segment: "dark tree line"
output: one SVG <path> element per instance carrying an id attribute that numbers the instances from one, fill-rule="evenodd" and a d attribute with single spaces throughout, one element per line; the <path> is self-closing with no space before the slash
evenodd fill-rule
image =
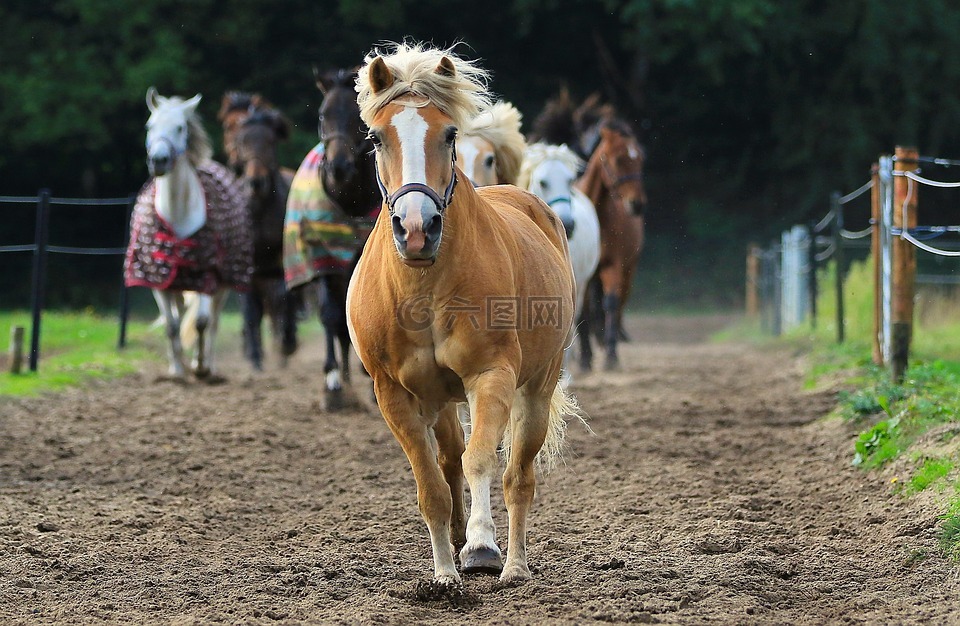
<path id="1" fill-rule="evenodd" d="M 462 54 L 479 57 L 493 73 L 493 91 L 519 106 L 529 124 L 549 97 L 565 84 L 577 98 L 599 90 L 637 129 L 648 150 L 649 245 L 641 260 L 641 292 L 658 293 L 658 284 L 671 285 L 668 296 L 687 301 L 734 301 L 739 290 L 745 242 L 768 238 L 784 226 L 823 214 L 830 190 L 850 190 L 864 181 L 873 158 L 898 143 L 918 145 L 924 154 L 960 157 L 960 15 L 950 0 L 840 0 L 514 0 L 505 3 L 383 0 L 174 1 L 170 0 L 6 0 L 0 7 L 0 128 L 4 129 L 4 147 L 0 152 L 0 194 L 31 194 L 44 185 L 60 195 L 114 196 L 130 194 L 147 178 L 143 158 L 144 93 L 153 84 L 164 94 L 205 95 L 200 110 L 215 141 L 220 140 L 214 117 L 221 93 L 234 88 L 261 92 L 291 118 L 296 129 L 282 156 L 293 168 L 316 140 L 316 110 L 319 100 L 310 69 L 356 65 L 375 42 L 410 37 L 443 45 L 463 40 Z M 1 207 L 10 218 L 0 228 L 0 244 L 30 236 L 31 214 Z M 94 216 L 62 217 L 53 229 L 95 238 L 108 229 Z M 0 306 L 23 285 L 0 271 Z"/>

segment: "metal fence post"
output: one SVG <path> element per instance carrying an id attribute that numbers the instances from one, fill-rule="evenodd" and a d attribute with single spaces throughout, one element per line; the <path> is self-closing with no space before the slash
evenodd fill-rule
<path id="1" fill-rule="evenodd" d="M 31 330 L 31 346 L 29 360 L 30 371 L 36 372 L 38 368 L 40 334 L 41 328 L 41 318 L 44 301 L 46 262 L 50 212 L 50 189 L 41 189 L 38 195 L 35 234 L 35 245 L 33 265 L 31 302 L 32 325 Z"/>
<path id="2" fill-rule="evenodd" d="M 831 208 L 834 214 L 832 236 L 834 247 L 834 255 L 836 266 L 836 282 L 835 286 L 837 326 L 837 343 L 843 343 L 845 339 L 845 331 L 844 324 L 845 318 L 843 292 L 844 269 L 845 259 L 842 234 L 844 223 L 842 206 L 840 202 L 840 192 L 833 191 L 830 198 Z"/>
<path id="3" fill-rule="evenodd" d="M 119 308 L 120 325 L 117 349 L 124 349 L 126 346 L 127 332 L 127 326 L 129 314 L 129 290 L 125 282 L 125 278 L 121 270 L 121 288 Z M 126 233 L 124 237 L 124 249 L 129 245 L 130 225 L 137 197 L 135 193 L 129 196 L 126 214 Z"/>

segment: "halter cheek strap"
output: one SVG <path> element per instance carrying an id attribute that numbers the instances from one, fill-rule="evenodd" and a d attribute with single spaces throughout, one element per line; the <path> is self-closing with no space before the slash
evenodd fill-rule
<path id="1" fill-rule="evenodd" d="M 407 183 L 398 188 L 393 194 L 389 193 L 385 186 L 380 175 L 378 164 L 376 168 L 376 179 L 384 201 L 387 205 L 391 214 L 395 213 L 395 205 L 400 198 L 408 193 L 417 192 L 423 193 L 434 203 L 441 214 L 451 203 L 456 185 L 458 181 L 456 166 L 456 150 L 455 145 L 452 150 L 451 163 L 451 177 L 442 197 L 432 188 L 424 183 L 416 182 Z"/>

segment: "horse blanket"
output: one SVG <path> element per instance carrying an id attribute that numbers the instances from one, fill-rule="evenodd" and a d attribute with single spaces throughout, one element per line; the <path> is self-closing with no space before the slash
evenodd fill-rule
<path id="1" fill-rule="evenodd" d="M 208 160 L 196 169 L 205 198 L 206 222 L 198 231 L 186 238 L 178 238 L 170 226 L 155 210 L 156 179 L 151 178 L 140 190 L 131 220 L 131 235 L 124 265 L 124 278 L 127 286 L 141 286 L 153 289 L 189 291 L 211 294 L 224 287 L 242 291 L 248 290 L 251 284 L 253 244 L 246 186 L 224 166 Z"/>
<path id="2" fill-rule="evenodd" d="M 328 197 L 321 183 L 319 170 L 323 159 L 323 146 L 321 142 L 308 153 L 294 176 L 287 202 L 284 232 L 284 267 L 286 283 L 290 289 L 306 284 L 319 276 L 331 274 L 349 274 L 356 258 L 371 230 L 379 212 L 379 205 L 365 218 L 354 218 L 348 215 Z"/>

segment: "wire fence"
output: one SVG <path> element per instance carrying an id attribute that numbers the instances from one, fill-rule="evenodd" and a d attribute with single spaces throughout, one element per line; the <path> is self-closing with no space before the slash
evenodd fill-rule
<path id="1" fill-rule="evenodd" d="M 47 258 L 49 254 L 58 254 L 94 256 L 117 256 L 125 254 L 127 241 L 123 241 L 121 246 L 93 247 L 54 245 L 49 243 L 49 229 L 51 218 L 51 208 L 55 206 L 116 207 L 126 207 L 124 218 L 128 224 L 136 198 L 134 194 L 123 198 L 110 198 L 94 199 L 53 197 L 48 189 L 41 189 L 35 197 L 13 196 L 0 196 L 0 204 L 34 204 L 36 208 L 35 230 L 33 242 L 0 246 L 0 253 L 33 253 L 31 288 L 31 342 L 29 356 L 29 369 L 34 372 L 38 370 L 42 316 L 45 298 Z M 118 347 L 126 346 L 126 333 L 129 304 L 127 289 L 121 280 L 120 289 L 120 323 Z"/>
<path id="2" fill-rule="evenodd" d="M 882 156 L 874 167 L 871 179 L 852 192 L 842 195 L 838 191 L 831 194 L 829 212 L 806 226 L 795 226 L 783 233 L 779 241 L 764 249 L 757 247 L 751 249 L 748 262 L 748 289 L 757 290 L 747 302 L 756 301 L 754 314 L 760 315 L 762 329 L 776 336 L 809 320 L 816 325 L 817 303 L 817 271 L 832 261 L 836 266 L 837 341 L 844 341 L 844 317 L 843 286 L 846 250 L 871 247 L 875 271 L 875 340 L 874 359 L 879 363 L 892 364 L 895 379 L 903 375 L 911 330 L 915 284 L 960 285 L 960 266 L 952 267 L 950 274 L 917 273 L 915 252 L 951 259 L 960 258 L 960 241 L 948 239 L 960 234 L 960 225 L 917 225 L 917 187 L 926 186 L 947 189 L 960 188 L 960 181 L 944 181 L 921 176 L 919 165 L 925 163 L 941 166 L 959 166 L 960 161 L 915 155 L 898 148 L 897 154 Z M 871 223 L 859 230 L 848 230 L 844 223 L 844 208 L 871 190 Z M 769 281 L 775 281 L 780 287 L 774 288 Z"/>

